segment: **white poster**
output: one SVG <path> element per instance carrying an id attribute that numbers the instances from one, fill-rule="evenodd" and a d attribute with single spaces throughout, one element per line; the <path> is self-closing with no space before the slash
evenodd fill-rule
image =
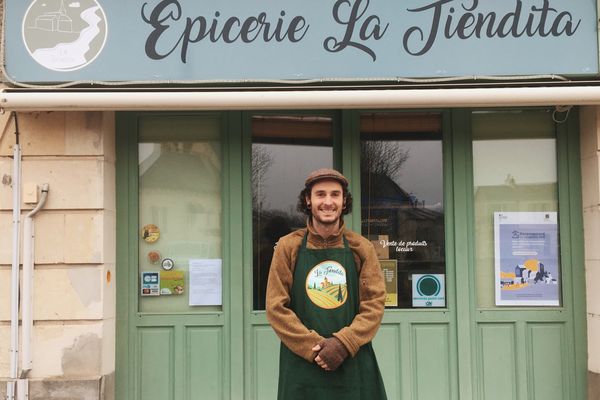
<path id="1" fill-rule="evenodd" d="M 222 259 L 189 259 L 189 306 L 222 305 Z"/>
<path id="2" fill-rule="evenodd" d="M 547 306 L 560 306 L 559 243 L 557 217 L 557 212 L 495 212 L 494 217 L 496 305 Z"/>

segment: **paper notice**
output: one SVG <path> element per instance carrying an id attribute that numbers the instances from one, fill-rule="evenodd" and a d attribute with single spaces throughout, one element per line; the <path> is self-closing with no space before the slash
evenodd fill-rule
<path id="1" fill-rule="evenodd" d="M 189 306 L 222 305 L 222 259 L 189 259 Z"/>

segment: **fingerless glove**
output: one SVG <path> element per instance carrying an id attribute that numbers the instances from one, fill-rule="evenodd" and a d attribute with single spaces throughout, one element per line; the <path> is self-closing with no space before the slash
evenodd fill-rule
<path id="1" fill-rule="evenodd" d="M 344 361 L 348 357 L 349 353 L 345 346 L 344 346 L 340 340 L 335 337 L 331 337 L 326 339 L 319 344 L 321 349 L 318 355 L 327 365 L 331 371 L 336 370 Z"/>

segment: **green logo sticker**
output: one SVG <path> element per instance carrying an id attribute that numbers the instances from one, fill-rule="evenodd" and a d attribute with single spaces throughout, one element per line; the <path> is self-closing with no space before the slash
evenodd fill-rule
<path id="1" fill-rule="evenodd" d="M 413 307 L 445 307 L 445 274 L 412 274 L 412 303 Z"/>
<path id="2" fill-rule="evenodd" d="M 435 276 L 431 275 L 425 275 L 418 279 L 416 286 L 418 292 L 422 296 L 436 296 L 440 293 L 441 289 L 441 284 L 439 280 Z"/>

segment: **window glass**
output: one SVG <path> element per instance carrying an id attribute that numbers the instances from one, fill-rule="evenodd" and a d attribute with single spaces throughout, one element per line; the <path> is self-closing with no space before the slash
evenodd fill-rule
<path id="1" fill-rule="evenodd" d="M 559 285 L 558 229 L 557 218 L 558 205 L 556 147 L 555 131 L 550 112 L 543 110 L 530 111 L 494 111 L 476 112 L 472 114 L 473 139 L 473 166 L 475 229 L 475 260 L 478 306 L 487 308 L 499 305 L 540 305 L 551 300 L 558 302 L 560 294 Z"/>
<path id="2" fill-rule="evenodd" d="M 252 117 L 252 192 L 253 214 L 253 244 L 254 310 L 264 310 L 265 304 L 266 284 L 275 244 L 280 237 L 306 225 L 306 217 L 296 209 L 299 194 L 303 187 L 305 178 L 312 170 L 323 167 L 333 168 L 332 121 L 330 117 L 314 116 L 267 116 Z"/>
<path id="3" fill-rule="evenodd" d="M 369 238 L 375 246 L 384 272 L 387 293 L 386 308 L 445 307 L 445 250 L 441 114 L 412 114 L 375 113 L 361 115 L 361 208 L 362 234 Z"/>
<path id="4" fill-rule="evenodd" d="M 221 259 L 222 255 L 221 154 L 218 120 L 180 117 L 175 119 L 150 117 L 140 121 L 139 166 L 139 258 L 140 284 L 139 311 L 144 312 L 174 312 L 220 310 L 220 305 L 189 307 L 189 261 L 201 259 Z"/>

